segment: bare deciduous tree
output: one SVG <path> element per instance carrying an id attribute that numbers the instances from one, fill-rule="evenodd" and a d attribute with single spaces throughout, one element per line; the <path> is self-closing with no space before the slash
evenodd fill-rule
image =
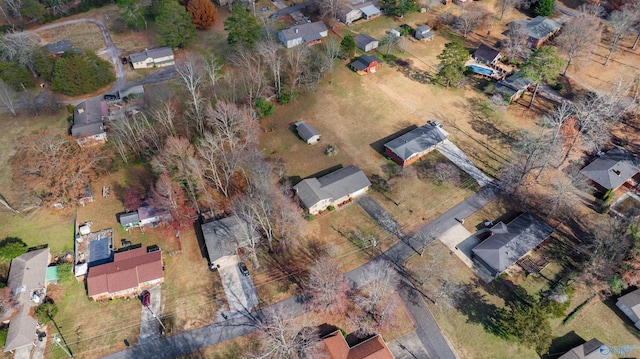
<path id="1" fill-rule="evenodd" d="M 578 190 L 574 185 L 571 179 L 561 176 L 555 178 L 550 184 L 552 192 L 546 196 L 545 202 L 548 209 L 547 216 L 550 217 L 554 217 L 558 214 L 565 216 L 570 212 L 566 210 L 572 208 L 578 203 L 577 197 L 575 195 Z"/>
<path id="2" fill-rule="evenodd" d="M 237 74 L 243 87 L 249 103 L 254 103 L 255 99 L 262 96 L 267 87 L 266 80 L 260 54 L 253 50 L 242 47 L 238 47 L 229 57 L 229 61 L 241 71 Z"/>
<path id="3" fill-rule="evenodd" d="M 214 94 L 216 86 L 218 82 L 222 77 L 222 66 L 220 62 L 216 57 L 212 55 L 207 55 L 209 56 L 204 56 L 203 61 L 203 66 L 205 71 L 206 77 L 209 83 L 211 93 Z"/>
<path id="4" fill-rule="evenodd" d="M 37 76 L 34 66 L 35 56 L 34 54 L 37 48 L 35 44 L 28 33 L 24 32 L 13 31 L 5 34 L 0 39 L 0 59 L 3 61 L 14 62 L 28 69 L 34 77 Z"/>
<path id="5" fill-rule="evenodd" d="M 469 33 L 480 27 L 488 24 L 490 20 L 491 14 L 485 6 L 472 2 L 462 2 L 462 11 L 456 19 L 454 26 L 464 34 L 462 35 L 466 38 Z"/>
<path id="6" fill-rule="evenodd" d="M 500 13 L 500 18 L 498 19 L 502 20 L 505 13 L 512 10 L 517 4 L 518 4 L 519 0 L 499 0 L 498 5 L 499 5 Z"/>
<path id="7" fill-rule="evenodd" d="M 341 6 L 345 3 L 343 0 L 314 0 L 315 4 L 319 10 L 322 17 L 327 20 L 329 24 L 333 25 L 337 20 L 337 15 Z"/>
<path id="8" fill-rule="evenodd" d="M 512 22 L 508 24 L 507 37 L 501 41 L 500 46 L 508 59 L 513 60 L 527 57 L 530 53 L 530 50 L 527 46 L 527 41 L 528 37 L 524 25 L 516 22 Z"/>
<path id="9" fill-rule="evenodd" d="M 17 116 L 16 107 L 15 109 L 16 94 L 14 90 L 10 86 L 0 79 L 0 103 L 7 108 L 7 109 L 14 117 Z"/>
<path id="10" fill-rule="evenodd" d="M 190 111 L 190 117 L 196 124 L 196 128 L 200 134 L 204 134 L 204 127 L 205 117 L 203 99 L 200 92 L 200 86 L 203 79 L 203 72 L 201 64 L 201 59 L 191 56 L 183 60 L 176 63 L 175 67 L 181 81 L 190 96 L 189 102 L 191 106 Z"/>
<path id="11" fill-rule="evenodd" d="M 600 42 L 601 34 L 602 30 L 600 26 L 600 20 L 594 16 L 586 15 L 582 15 L 577 17 L 573 17 L 563 25 L 562 31 L 556 40 L 560 49 L 567 57 L 567 63 L 562 75 L 566 75 L 568 69 L 575 58 L 586 57 L 592 53 Z"/>
<path id="12" fill-rule="evenodd" d="M 454 164 L 446 162 L 440 162 L 435 164 L 432 170 L 426 169 L 428 174 L 436 183 L 441 184 L 446 182 L 451 184 L 456 185 L 460 183 L 460 174 L 458 168 Z"/>
<path id="13" fill-rule="evenodd" d="M 386 326 L 393 317 L 398 304 L 396 296 L 392 295 L 396 290 L 399 282 L 398 274 L 388 263 L 382 260 L 377 260 L 370 263 L 370 267 L 363 274 L 361 280 L 364 285 L 360 288 L 360 293 L 354 296 L 354 301 L 358 307 L 362 310 L 362 314 L 353 316 L 353 320 L 359 324 L 359 332 L 362 334 L 369 334 L 376 333 Z"/>
<path id="14" fill-rule="evenodd" d="M 611 37 L 612 35 L 611 43 L 607 57 L 604 64 L 606 67 L 612 55 L 617 49 L 620 41 L 627 33 L 631 27 L 637 20 L 637 15 L 631 4 L 627 4 L 622 9 L 613 11 L 609 17 L 609 25 L 611 28 Z"/>
<path id="15" fill-rule="evenodd" d="M 349 305 L 349 300 L 348 293 L 350 289 L 350 282 L 340 273 L 338 264 L 332 257 L 324 257 L 316 260 L 311 266 L 309 270 L 309 280 L 307 284 L 306 293 L 309 298 L 309 305 L 315 310 L 332 314 L 343 314 Z"/>
<path id="16" fill-rule="evenodd" d="M 199 187 L 197 174 L 194 168 L 197 164 L 193 159 L 195 155 L 195 151 L 189 140 L 183 137 L 178 137 L 168 136 L 161 150 L 152 160 L 152 166 L 156 172 L 168 174 L 172 179 L 184 184 L 187 193 L 192 203 L 193 208 L 200 213 L 198 202 L 198 189 Z"/>
<path id="17" fill-rule="evenodd" d="M 381 46 L 385 49 L 385 55 L 387 55 L 388 56 L 391 51 L 399 46 L 400 42 L 400 37 L 396 36 L 389 32 L 387 32 L 381 40 L 380 42 Z"/>
<path id="18" fill-rule="evenodd" d="M 291 90 L 297 89 L 301 83 L 302 77 L 305 72 L 307 68 L 307 59 L 309 55 L 309 48 L 304 46 L 298 46 L 287 50 L 288 73 L 289 83 Z"/>
<path id="19" fill-rule="evenodd" d="M 4 2 L 9 11 L 13 17 L 17 19 L 21 19 L 22 17 L 23 1 L 21 0 L 4 0 Z"/>
<path id="20" fill-rule="evenodd" d="M 261 41 L 257 43 L 255 48 L 271 71 L 272 80 L 274 85 L 275 92 L 279 94 L 281 90 L 281 75 L 283 62 L 282 55 L 282 46 L 275 41 Z"/>
<path id="21" fill-rule="evenodd" d="M 320 339 L 316 328 L 304 326 L 309 322 L 306 318 L 295 318 L 291 314 L 284 312 L 277 312 L 274 310 L 266 310 L 264 319 L 256 323 L 256 326 L 259 331 L 260 349 L 260 353 L 250 356 L 254 358 L 269 359 L 291 358 L 289 359 L 325 359 L 325 354 L 322 348 Z"/>
<path id="22" fill-rule="evenodd" d="M 198 144 L 197 151 L 199 157 L 203 163 L 203 176 L 212 183 L 225 197 L 229 197 L 229 188 L 233 177 L 237 172 L 243 159 L 241 151 L 232 150 L 227 147 L 223 137 L 218 134 L 214 134 L 207 131 Z"/>

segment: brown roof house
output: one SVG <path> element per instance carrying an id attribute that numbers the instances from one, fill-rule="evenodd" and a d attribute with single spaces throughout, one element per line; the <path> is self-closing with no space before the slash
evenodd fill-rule
<path id="1" fill-rule="evenodd" d="M 219 268 L 235 259 L 238 249 L 248 246 L 253 242 L 260 240 L 261 236 L 257 229 L 236 215 L 204 223 L 200 225 L 204 239 L 211 269 Z"/>
<path id="2" fill-rule="evenodd" d="M 404 134 L 397 138 L 384 144 L 385 154 L 387 156 L 395 162 L 404 167 L 408 166 L 421 158 L 434 149 L 447 138 L 448 134 L 438 123 L 432 122 L 432 123 L 424 125 Z"/>
<path id="3" fill-rule="evenodd" d="M 522 24 L 528 37 L 527 42 L 527 46 L 532 49 L 538 49 L 549 39 L 559 31 L 562 25 L 555 21 L 542 16 L 538 16 L 533 19 L 523 19 L 516 22 Z"/>
<path id="4" fill-rule="evenodd" d="M 607 346 L 597 339 L 594 338 L 572 349 L 558 358 L 559 359 L 612 359 L 613 357 L 610 350 L 608 346 Z"/>
<path id="5" fill-rule="evenodd" d="M 35 307 L 41 304 L 45 297 L 46 293 L 46 272 L 51 258 L 49 248 L 44 248 L 25 253 L 11 261 L 10 269 L 8 279 L 8 285 L 15 297 L 20 309 L 15 316 L 10 322 L 4 349 L 5 352 L 13 351 L 17 349 L 33 345 L 36 338 L 36 331 L 38 322 L 31 314 Z"/>
<path id="6" fill-rule="evenodd" d="M 528 253 L 539 245 L 553 233 L 554 229 L 546 223 L 529 213 L 525 212 L 507 224 L 500 222 L 490 228 L 490 236 L 472 249 L 472 255 L 474 260 L 480 264 L 492 275 L 496 277 L 506 270 Z"/>
<path id="7" fill-rule="evenodd" d="M 366 193 L 372 184 L 362 170 L 350 164 L 350 166 L 334 171 L 324 176 L 317 178 L 308 178 L 301 181 L 293 187 L 300 202 L 307 209 L 310 214 L 316 214 L 326 209 L 330 206 L 336 207 Z"/>
<path id="8" fill-rule="evenodd" d="M 580 172 L 587 177 L 601 189 L 608 190 L 614 190 L 624 184 L 630 179 L 637 174 L 640 169 L 638 161 L 636 157 L 622 148 L 618 147 L 614 147 L 582 169 Z"/>
<path id="9" fill-rule="evenodd" d="M 162 254 L 160 250 L 154 250 L 142 247 L 123 252 L 115 253 L 113 262 L 108 263 L 89 268 L 87 279 L 88 296 L 95 300 L 99 300 L 132 297 L 153 286 L 164 282 L 164 267 L 162 261 Z"/>
<path id="10" fill-rule="evenodd" d="M 634 324 L 636 328 L 640 329 L 640 288 L 619 298 L 617 302 L 616 301 L 616 306 L 627 315 L 627 316 Z"/>
<path id="11" fill-rule="evenodd" d="M 376 335 L 354 346 L 350 347 L 343 336 L 341 331 L 337 330 L 322 338 L 323 349 L 328 354 L 331 359 L 394 359 L 393 355 L 380 335 Z"/>
<path id="12" fill-rule="evenodd" d="M 492 65 L 498 62 L 502 57 L 500 52 L 488 46 L 481 44 L 475 52 L 474 51 L 473 58 L 477 61 L 488 65 Z"/>

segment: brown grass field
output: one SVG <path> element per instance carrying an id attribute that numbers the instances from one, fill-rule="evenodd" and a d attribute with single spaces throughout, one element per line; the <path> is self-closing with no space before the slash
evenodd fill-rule
<path id="1" fill-rule="evenodd" d="M 40 37 L 41 45 L 53 43 L 62 40 L 71 40 L 73 46 L 89 52 L 97 52 L 106 48 L 105 42 L 100 30 L 97 25 L 90 23 L 77 23 L 67 25 L 44 31 L 38 31 L 37 34 Z"/>

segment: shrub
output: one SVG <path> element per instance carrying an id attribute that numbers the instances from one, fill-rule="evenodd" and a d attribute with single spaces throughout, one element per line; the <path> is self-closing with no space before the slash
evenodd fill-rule
<path id="1" fill-rule="evenodd" d="M 70 282 L 73 277 L 73 267 L 71 263 L 66 262 L 61 264 L 57 266 L 58 270 L 59 284 L 64 284 Z"/>
<path id="2" fill-rule="evenodd" d="M 256 98 L 255 106 L 258 118 L 261 118 L 269 116 L 275 113 L 276 110 L 275 105 L 264 99 L 260 98 L 258 98 L 257 100 Z"/>
<path id="3" fill-rule="evenodd" d="M 613 294 L 618 295 L 622 294 L 621 293 L 624 289 L 625 285 L 621 278 L 617 275 L 613 275 L 609 280 L 609 285 Z"/>
<path id="4" fill-rule="evenodd" d="M 335 210 L 335 207 L 332 205 L 331 205 L 327 207 L 327 209 L 330 213 L 331 212 Z"/>
<path id="5" fill-rule="evenodd" d="M 306 218 L 308 221 L 312 221 L 315 220 L 315 216 L 311 214 L 307 214 L 306 217 Z"/>
<path id="6" fill-rule="evenodd" d="M 1 329 L 0 330 L 0 346 L 1 344 L 4 348 L 4 344 L 5 345 L 8 332 L 8 326 Z"/>
<path id="7" fill-rule="evenodd" d="M 58 309 L 56 305 L 48 296 L 43 303 L 43 304 L 38 307 L 35 312 L 36 317 L 40 323 L 48 323 L 58 314 Z"/>
<path id="8" fill-rule="evenodd" d="M 559 82 L 558 82 L 555 87 L 556 90 L 560 91 L 564 89 L 564 84 L 563 84 Z"/>
<path id="9" fill-rule="evenodd" d="M 565 325 L 572 321 L 579 312 L 587 306 L 594 297 L 595 296 L 591 296 L 591 297 L 584 301 L 584 302 L 574 309 L 574 311 L 567 316 L 563 321 L 562 324 Z"/>
<path id="10" fill-rule="evenodd" d="M 26 243 L 24 243 L 21 239 L 14 237 L 7 237 L 0 242 L 0 258 L 9 260 L 17 257 L 27 252 L 28 247 Z"/>
<path id="11" fill-rule="evenodd" d="M 338 150 L 337 146 L 333 144 L 329 144 L 326 148 L 324 152 L 325 155 L 330 157 L 334 156 L 338 154 Z"/>

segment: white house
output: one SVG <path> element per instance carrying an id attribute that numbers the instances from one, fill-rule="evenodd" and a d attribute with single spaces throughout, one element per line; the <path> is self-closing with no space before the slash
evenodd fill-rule
<path id="1" fill-rule="evenodd" d="M 311 45 L 321 41 L 321 39 L 328 35 L 328 30 L 325 24 L 321 21 L 318 22 L 308 23 L 293 26 L 287 29 L 281 30 L 278 34 L 280 40 L 286 48 L 291 48 L 303 44 Z"/>
<path id="2" fill-rule="evenodd" d="M 368 52 L 375 49 L 379 47 L 379 41 L 376 39 L 366 34 L 359 34 L 355 36 L 355 41 L 358 48 L 365 52 Z"/>
<path id="3" fill-rule="evenodd" d="M 130 55 L 130 61 L 134 69 L 141 69 L 157 67 L 162 67 L 169 66 L 175 64 L 174 55 L 172 50 L 168 47 L 163 47 L 155 49 L 149 50 L 145 49 L 143 52 L 135 53 Z"/>
<path id="4" fill-rule="evenodd" d="M 415 34 L 415 38 L 419 40 L 422 40 L 427 41 L 431 40 L 434 36 L 433 32 L 431 32 L 431 28 L 427 25 L 420 25 L 422 26 L 417 27 Z"/>
<path id="5" fill-rule="evenodd" d="M 354 8 L 348 5 L 341 5 L 338 9 L 336 15 L 338 19 L 345 24 L 349 25 L 356 20 L 360 19 L 363 14 L 360 9 Z"/>
<path id="6" fill-rule="evenodd" d="M 313 144 L 319 141 L 321 136 L 319 132 L 311 125 L 303 121 L 295 122 L 296 129 L 299 136 L 308 144 Z"/>

